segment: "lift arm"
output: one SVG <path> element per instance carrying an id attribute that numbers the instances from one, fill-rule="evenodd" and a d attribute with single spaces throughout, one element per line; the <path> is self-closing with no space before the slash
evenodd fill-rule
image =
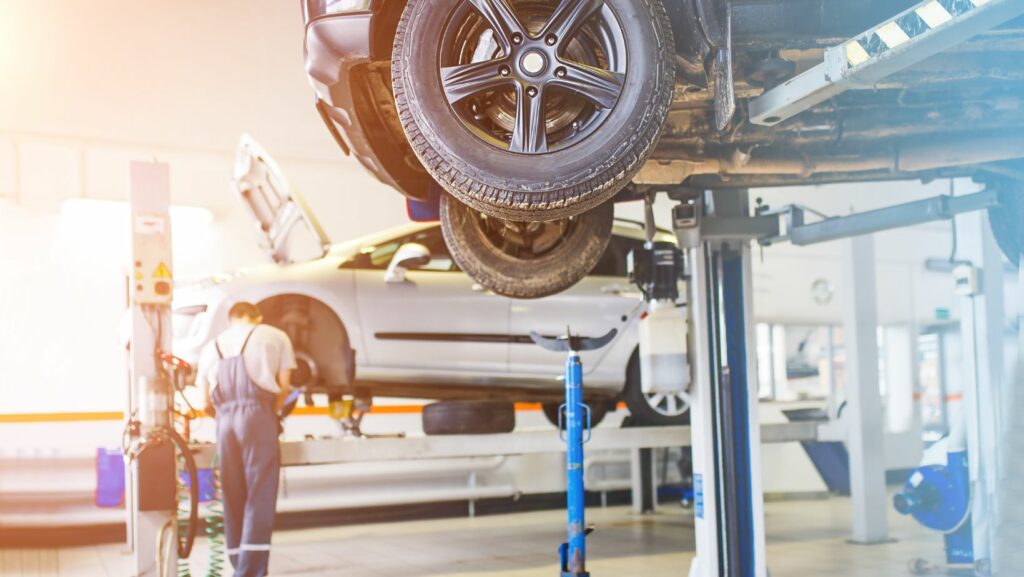
<path id="1" fill-rule="evenodd" d="M 778 124 L 850 89 L 871 88 L 881 80 L 975 36 L 1024 14 L 1024 0 L 927 0 L 843 44 L 826 50 L 823 62 L 749 102 L 749 116 L 752 123 L 767 126 Z"/>

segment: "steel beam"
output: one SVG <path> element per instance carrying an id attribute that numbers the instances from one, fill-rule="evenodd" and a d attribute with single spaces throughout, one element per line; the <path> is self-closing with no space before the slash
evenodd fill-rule
<path id="1" fill-rule="evenodd" d="M 770 239 L 774 241 L 787 239 L 794 245 L 803 246 L 880 232 L 942 220 L 948 220 L 959 214 L 984 210 L 998 206 L 998 197 L 995 190 L 986 190 L 976 193 L 957 197 L 944 195 L 842 217 L 836 217 L 809 224 L 800 224 L 791 228 L 785 236 Z M 802 209 L 792 208 L 797 211 Z"/>
<path id="2" fill-rule="evenodd" d="M 287 442 L 281 444 L 283 466 L 294 466 L 364 462 L 371 462 L 560 453 L 566 450 L 556 430 L 514 432 L 506 434 L 425 436 L 395 438 L 323 439 Z M 691 445 L 691 429 L 687 426 L 672 427 L 631 428 L 623 429 L 595 427 L 588 449 L 595 451 L 682 447 Z M 784 423 L 761 425 L 761 437 L 763 443 L 785 443 L 817 440 L 819 423 Z M 216 452 L 213 444 L 200 444 L 192 446 L 199 467 L 208 469 Z"/>
<path id="3" fill-rule="evenodd" d="M 843 44 L 826 50 L 823 62 L 749 102 L 749 116 L 753 124 L 773 126 L 851 89 L 870 89 L 881 80 L 982 33 L 1024 14 L 1024 3 L 1019 0 L 965 0 L 954 2 L 942 0 L 927 0 Z"/>

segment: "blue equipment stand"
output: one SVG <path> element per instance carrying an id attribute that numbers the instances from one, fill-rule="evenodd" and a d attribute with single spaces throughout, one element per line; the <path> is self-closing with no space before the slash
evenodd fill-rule
<path id="1" fill-rule="evenodd" d="M 586 338 L 575 336 L 567 329 L 566 336 L 555 339 L 542 337 L 534 331 L 530 333 L 531 339 L 538 345 L 547 350 L 568 353 L 565 368 L 565 391 L 566 401 L 559 409 L 559 429 L 567 446 L 566 457 L 568 540 L 559 547 L 561 577 L 589 577 L 586 567 L 586 537 L 593 531 L 585 525 L 585 492 L 583 470 L 584 453 L 583 446 L 590 439 L 591 419 L 590 408 L 584 403 L 582 369 L 579 352 L 599 349 L 613 340 L 617 333 L 615 329 L 599 338 Z"/>

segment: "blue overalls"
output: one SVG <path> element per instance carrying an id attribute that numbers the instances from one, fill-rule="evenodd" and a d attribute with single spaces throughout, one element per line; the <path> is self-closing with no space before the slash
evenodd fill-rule
<path id="1" fill-rule="evenodd" d="M 247 336 L 238 356 L 226 358 L 215 341 L 219 359 L 217 385 L 211 396 L 216 410 L 218 456 L 222 483 L 224 511 L 224 526 L 229 558 L 237 577 L 263 577 L 267 574 L 280 471 L 280 449 L 278 441 L 278 419 L 274 409 L 276 395 L 257 386 L 247 372 L 243 358 L 246 347 L 257 325 Z"/>

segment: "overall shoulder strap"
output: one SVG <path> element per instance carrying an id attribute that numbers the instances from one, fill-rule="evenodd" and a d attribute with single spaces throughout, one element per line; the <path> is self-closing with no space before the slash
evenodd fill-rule
<path id="1" fill-rule="evenodd" d="M 221 349 L 219 345 L 219 339 L 215 337 L 214 342 L 214 346 L 219 358 L 223 360 L 224 356 Z"/>
<path id="2" fill-rule="evenodd" d="M 252 336 L 255 331 L 260 325 L 255 325 L 250 331 L 244 341 L 238 356 L 244 355 L 247 346 Z"/>

